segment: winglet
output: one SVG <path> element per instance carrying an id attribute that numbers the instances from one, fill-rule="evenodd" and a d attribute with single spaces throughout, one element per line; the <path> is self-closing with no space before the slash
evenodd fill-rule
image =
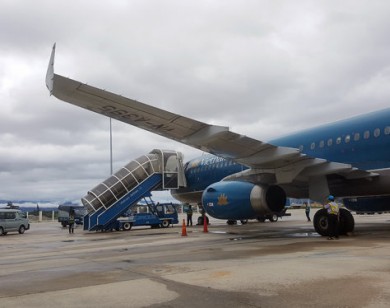
<path id="1" fill-rule="evenodd" d="M 52 50 L 48 67 L 46 77 L 46 86 L 48 89 L 51 96 L 53 89 L 54 69 L 54 63 L 55 53 L 56 43 L 54 43 Z"/>

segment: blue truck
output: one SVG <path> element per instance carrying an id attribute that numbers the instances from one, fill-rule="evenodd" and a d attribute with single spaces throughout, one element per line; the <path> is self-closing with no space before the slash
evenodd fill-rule
<path id="1" fill-rule="evenodd" d="M 116 230 L 123 230 L 127 231 L 131 230 L 133 226 L 150 226 L 153 228 L 157 228 L 159 227 L 166 228 L 174 224 L 179 224 L 178 215 L 177 211 L 175 207 L 172 203 L 147 203 L 149 204 L 133 206 L 126 216 L 119 217 L 117 220 L 117 225 Z"/>

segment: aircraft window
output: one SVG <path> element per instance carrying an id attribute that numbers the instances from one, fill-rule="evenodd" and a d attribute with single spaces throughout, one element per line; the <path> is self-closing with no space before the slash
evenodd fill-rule
<path id="1" fill-rule="evenodd" d="M 332 139 L 328 139 L 327 144 L 328 146 L 332 146 L 333 142 L 333 140 Z"/>
<path id="2" fill-rule="evenodd" d="M 369 131 L 365 131 L 364 134 L 364 139 L 368 139 L 370 136 L 370 132 Z"/>
<path id="3" fill-rule="evenodd" d="M 380 135 L 380 129 L 378 128 L 377 127 L 374 131 L 374 137 L 379 137 Z"/>
<path id="4" fill-rule="evenodd" d="M 311 147 L 310 145 L 311 150 L 314 150 L 315 148 L 315 142 L 311 143 Z"/>
<path id="5" fill-rule="evenodd" d="M 359 133 L 355 133 L 354 136 L 354 141 L 359 141 L 360 138 L 360 134 Z"/>
<path id="6" fill-rule="evenodd" d="M 390 133 L 390 126 L 386 126 L 388 127 L 385 127 L 384 131 L 385 135 L 389 135 Z"/>
<path id="7" fill-rule="evenodd" d="M 300 145 L 299 148 L 300 151 L 302 152 L 304 148 L 303 145 Z"/>
<path id="8" fill-rule="evenodd" d="M 324 142 L 322 139 L 319 144 L 319 147 L 322 148 L 324 147 Z"/>
<path id="9" fill-rule="evenodd" d="M 336 144 L 340 144 L 341 142 L 341 137 L 338 137 L 336 140 Z"/>
<path id="10" fill-rule="evenodd" d="M 351 139 L 351 136 L 349 135 L 348 134 L 345 138 L 345 143 L 349 143 Z"/>

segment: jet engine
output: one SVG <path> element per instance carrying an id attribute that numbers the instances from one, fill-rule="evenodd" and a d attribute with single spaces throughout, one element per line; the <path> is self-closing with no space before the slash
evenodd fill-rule
<path id="1" fill-rule="evenodd" d="M 202 198 L 202 203 L 207 213 L 213 217 L 219 219 L 236 220 L 253 219 L 259 216 L 279 212 L 283 210 L 286 202 L 286 195 L 284 191 L 281 187 L 275 185 L 265 186 L 259 186 L 249 182 L 233 181 L 221 181 L 208 186 L 203 193 Z"/>

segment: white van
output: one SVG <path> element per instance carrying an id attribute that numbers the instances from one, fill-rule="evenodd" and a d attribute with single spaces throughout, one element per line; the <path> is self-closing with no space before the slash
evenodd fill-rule
<path id="1" fill-rule="evenodd" d="M 19 210 L 15 209 L 0 209 L 0 235 L 5 235 L 9 232 L 12 231 L 16 231 L 22 234 L 27 230 L 30 228 L 29 220 L 27 218 L 25 213 Z"/>

